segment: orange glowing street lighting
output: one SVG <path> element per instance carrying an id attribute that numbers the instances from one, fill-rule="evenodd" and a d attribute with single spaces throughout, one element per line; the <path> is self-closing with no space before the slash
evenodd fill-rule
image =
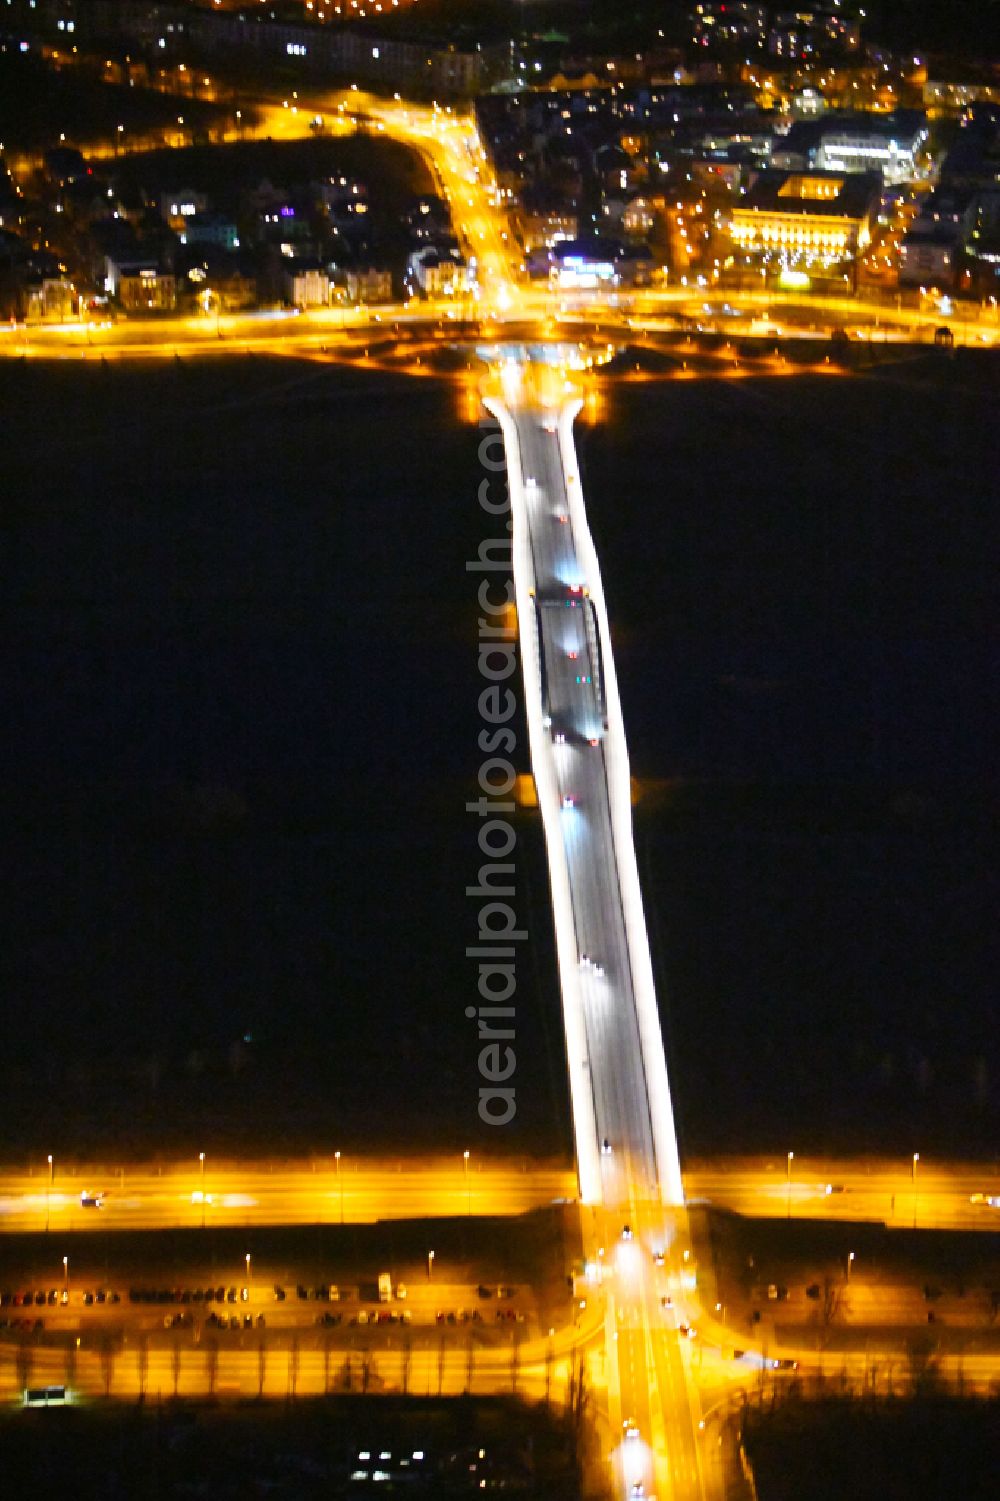
<path id="1" fill-rule="evenodd" d="M 793 1151 L 789 1150 L 786 1155 L 786 1218 L 790 1218 L 790 1179 L 791 1165 L 795 1155 Z"/>

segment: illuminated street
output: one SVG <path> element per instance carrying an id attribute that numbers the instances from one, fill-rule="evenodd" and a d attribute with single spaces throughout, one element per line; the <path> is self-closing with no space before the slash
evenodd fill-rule
<path id="1" fill-rule="evenodd" d="M 28 1172 L 0 1174 L 0 1232 L 34 1231 L 49 1223 L 60 1230 L 143 1229 L 200 1225 L 204 1216 L 217 1225 L 263 1224 L 286 1225 L 339 1221 L 366 1223 L 384 1219 L 473 1214 L 520 1214 L 553 1201 L 577 1199 L 576 1169 L 474 1158 L 467 1173 L 463 1157 L 435 1162 L 403 1158 L 380 1162 L 344 1154 L 340 1166 L 328 1156 L 306 1162 L 240 1163 L 208 1157 L 203 1174 L 200 1162 L 118 1166 L 105 1163 L 83 1166 L 55 1163 L 51 1188 L 45 1163 Z M 692 1164 L 683 1172 L 685 1199 L 751 1216 L 884 1222 L 889 1228 L 913 1228 L 914 1178 L 912 1163 L 894 1165 L 874 1159 L 830 1159 L 796 1156 L 786 1182 L 785 1163 L 727 1157 Z M 916 1206 L 919 1227 L 994 1232 L 1000 1227 L 1000 1209 L 986 1201 L 1000 1197 L 1000 1178 L 972 1165 L 925 1161 L 918 1163 Z M 100 1210 L 80 1206 L 83 1191 L 104 1194 Z"/>
<path id="2" fill-rule="evenodd" d="M 460 1153 L 450 1162 L 371 1161 L 343 1154 L 339 1163 L 330 1157 L 304 1164 L 233 1162 L 207 1156 L 205 1163 L 165 1164 L 162 1168 L 93 1166 L 82 1169 L 55 1164 L 51 1188 L 45 1164 L 30 1177 L 0 1175 L 0 1230 L 18 1232 L 43 1228 L 47 1219 L 52 1230 L 122 1230 L 215 1225 L 284 1225 L 340 1222 L 361 1223 L 384 1219 L 476 1214 L 520 1214 L 558 1199 L 575 1198 L 576 1180 L 573 1172 L 529 1164 L 473 1160 L 468 1170 Z M 101 1207 L 82 1207 L 81 1195 L 102 1194 Z"/>

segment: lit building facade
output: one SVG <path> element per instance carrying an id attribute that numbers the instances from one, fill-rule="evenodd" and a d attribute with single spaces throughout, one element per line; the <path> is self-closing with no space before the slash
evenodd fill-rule
<path id="1" fill-rule="evenodd" d="M 761 172 L 744 199 L 733 204 L 728 231 L 734 248 L 748 258 L 776 259 L 785 265 L 828 266 L 855 257 L 867 248 L 878 212 L 882 181 L 877 173 L 847 174 L 769 170 Z"/>
<path id="2" fill-rule="evenodd" d="M 914 179 L 918 174 L 919 157 L 926 144 L 928 133 L 926 124 L 914 122 L 908 126 L 901 121 L 883 122 L 870 118 L 863 123 L 825 125 L 816 155 L 815 164 L 820 169 L 833 172 L 858 172 L 879 169 L 887 185 L 897 185 Z"/>

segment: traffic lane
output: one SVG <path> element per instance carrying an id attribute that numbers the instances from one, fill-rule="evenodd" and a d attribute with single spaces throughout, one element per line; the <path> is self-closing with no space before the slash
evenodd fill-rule
<path id="1" fill-rule="evenodd" d="M 401 1162 L 395 1167 L 366 1168 L 353 1162 L 343 1167 L 339 1179 L 334 1164 L 274 1173 L 210 1165 L 202 1177 L 198 1164 L 157 1173 L 87 1168 L 69 1175 L 60 1169 L 50 1190 L 43 1169 L 34 1175 L 7 1176 L 0 1181 L 0 1231 L 36 1231 L 49 1223 L 51 1230 L 151 1228 L 208 1224 L 227 1226 L 322 1222 L 375 1220 L 475 1214 L 517 1215 L 555 1200 L 576 1197 L 576 1175 L 569 1170 L 520 1170 L 474 1164 L 466 1175 L 464 1164 L 442 1169 Z M 101 1196 L 101 1207 L 82 1205 L 83 1197 Z"/>
<path id="2" fill-rule="evenodd" d="M 652 1181 L 653 1157 L 625 926 L 620 900 L 609 805 L 606 769 L 601 742 L 591 747 L 589 737 L 584 745 L 566 743 L 554 747 L 561 791 L 572 803 L 563 809 L 563 832 L 569 872 L 595 1095 L 600 1136 L 642 1158 L 645 1181 Z M 597 716 L 595 684 L 580 684 L 580 657 L 567 657 L 565 628 L 558 610 L 541 607 L 542 645 L 547 664 L 553 727 L 571 722 L 574 697 L 583 707 L 577 711 L 589 730 Z M 580 612 L 568 611 L 576 623 Z"/>
<path id="3" fill-rule="evenodd" d="M 810 1163 L 808 1181 L 800 1171 L 787 1182 L 783 1171 L 743 1167 L 687 1169 L 683 1175 L 688 1199 L 704 1199 L 748 1215 L 791 1216 L 837 1219 L 874 1219 L 899 1228 L 913 1227 L 915 1209 L 918 1228 L 1000 1229 L 1000 1207 L 985 1202 L 991 1197 L 1000 1198 L 996 1175 L 991 1172 L 919 1171 L 915 1190 L 911 1171 L 875 1172 L 861 1165 L 827 1160 Z"/>
<path id="4" fill-rule="evenodd" d="M 659 1278 L 649 1246 L 663 1246 L 666 1236 L 657 1207 L 637 1198 L 633 1191 L 630 1212 L 635 1239 L 619 1241 L 616 1251 L 617 1283 L 623 1303 L 623 1320 L 635 1330 L 635 1341 L 627 1356 L 628 1368 L 622 1372 L 623 1387 L 633 1378 L 639 1432 L 625 1448 L 643 1456 L 645 1468 L 642 1478 L 648 1493 L 698 1496 L 699 1470 L 688 1397 L 688 1375 L 677 1349 L 677 1332 L 666 1326 L 659 1300 Z M 671 1364 L 669 1344 L 672 1339 L 676 1360 Z M 638 1400 L 638 1386 L 642 1387 L 643 1401 Z"/>
<path id="5" fill-rule="evenodd" d="M 645 1339 L 635 1306 L 628 1301 L 620 1310 L 616 1343 L 621 1399 L 622 1425 L 618 1436 L 618 1459 L 626 1496 L 635 1483 L 642 1483 L 649 1495 L 653 1473 L 652 1425 Z"/>
<path id="6" fill-rule="evenodd" d="M 634 1154 L 648 1180 L 652 1159 L 652 1147 L 631 984 L 627 943 L 618 893 L 604 778 L 594 767 L 591 775 L 589 804 L 567 811 L 563 822 L 584 984 L 585 1013 L 596 1093 L 602 1100 L 601 1134 L 614 1148 Z"/>
<path id="7" fill-rule="evenodd" d="M 649 1364 L 659 1426 L 658 1437 L 674 1498 L 699 1498 L 703 1490 L 696 1411 L 692 1396 L 695 1383 L 689 1367 L 693 1346 L 680 1330 L 694 1321 L 686 1308 L 685 1275 L 690 1265 L 683 1253 L 691 1251 L 685 1214 L 666 1211 L 653 1192 L 649 1197 L 637 1199 L 633 1209 L 641 1255 L 642 1309 L 649 1340 Z M 666 1296 L 670 1296 L 670 1306 L 663 1305 Z"/>
<path id="8" fill-rule="evenodd" d="M 636 1068 L 638 1032 L 634 1019 L 626 937 L 620 905 L 603 755 L 584 757 L 576 744 L 555 744 L 554 751 L 561 794 L 565 799 L 563 826 L 578 948 L 583 968 L 582 981 L 599 1131 L 651 1159 L 651 1134 L 645 1130 L 646 1111 L 641 1074 Z M 538 614 L 549 711 L 554 733 L 589 731 L 587 745 L 601 729 L 597 689 L 597 668 L 586 630 L 582 604 L 570 599 L 565 610 L 554 604 L 539 603 Z M 536 482 L 528 487 L 529 523 L 534 522 L 534 534 L 560 542 L 563 560 L 559 578 L 552 554 L 536 544 L 536 581 L 565 583 L 567 568 L 579 572 L 575 553 L 562 545 L 568 529 L 550 518 L 554 468 L 559 470 L 561 494 L 565 495 L 557 437 L 540 432 L 538 424 L 522 418 L 522 468 Z M 623 1087 L 628 1101 L 624 1113 L 620 1104 Z"/>
<path id="9" fill-rule="evenodd" d="M 680 1342 L 684 1337 L 664 1325 L 660 1310 L 660 1328 L 655 1328 L 656 1313 L 650 1309 L 650 1318 L 654 1325 L 653 1342 L 655 1370 L 663 1418 L 666 1455 L 669 1467 L 671 1483 L 676 1501 L 696 1501 L 703 1494 L 696 1422 L 691 1408 L 689 1379 Z"/>

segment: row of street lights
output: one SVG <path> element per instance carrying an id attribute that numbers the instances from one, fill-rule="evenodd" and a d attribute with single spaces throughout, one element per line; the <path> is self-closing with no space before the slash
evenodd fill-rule
<path id="1" fill-rule="evenodd" d="M 339 1213 L 340 1223 L 344 1224 L 344 1186 L 341 1166 L 342 1152 L 338 1149 L 334 1154 L 339 1202 Z M 469 1174 L 470 1158 L 471 1154 L 469 1149 L 464 1149 L 463 1156 L 464 1182 L 467 1214 L 471 1216 L 471 1183 Z M 201 1185 L 201 1212 L 202 1228 L 204 1228 L 207 1201 L 205 1191 L 205 1170 L 206 1154 L 202 1150 L 199 1154 Z M 52 1159 L 51 1154 L 48 1159 L 51 1173 Z M 46 1227 L 48 1229 L 48 1212 Z"/>
<path id="2" fill-rule="evenodd" d="M 206 1153 L 203 1149 L 198 1155 L 200 1176 L 200 1189 L 198 1197 L 200 1202 L 202 1228 L 206 1228 L 206 1213 L 208 1201 L 206 1190 Z M 342 1172 L 342 1154 L 338 1149 L 334 1154 L 339 1202 L 339 1217 L 341 1225 L 345 1221 L 344 1198 L 344 1184 Z M 54 1181 L 54 1157 L 51 1153 L 47 1155 L 48 1175 L 46 1186 L 46 1206 L 45 1229 L 47 1233 L 50 1227 L 51 1197 Z M 471 1217 L 471 1204 L 472 1188 L 470 1176 L 470 1150 L 466 1149 L 463 1153 L 464 1188 L 465 1192 L 467 1214 Z M 789 1164 L 793 1154 L 789 1154 Z"/>
<path id="3" fill-rule="evenodd" d="M 912 1155 L 911 1168 L 911 1177 L 913 1204 L 913 1228 L 917 1229 L 917 1206 L 918 1202 L 917 1189 L 917 1165 L 920 1160 L 920 1153 L 915 1151 Z M 786 1153 L 786 1218 L 790 1219 L 791 1179 L 791 1166 L 796 1154 L 792 1149 Z"/>
<path id="4" fill-rule="evenodd" d="M 246 1283 L 248 1290 L 252 1288 L 252 1253 L 246 1252 L 244 1258 L 246 1273 Z M 64 1289 L 67 1295 L 69 1290 L 69 1259 L 68 1255 L 63 1255 L 62 1260 L 64 1279 Z"/>

